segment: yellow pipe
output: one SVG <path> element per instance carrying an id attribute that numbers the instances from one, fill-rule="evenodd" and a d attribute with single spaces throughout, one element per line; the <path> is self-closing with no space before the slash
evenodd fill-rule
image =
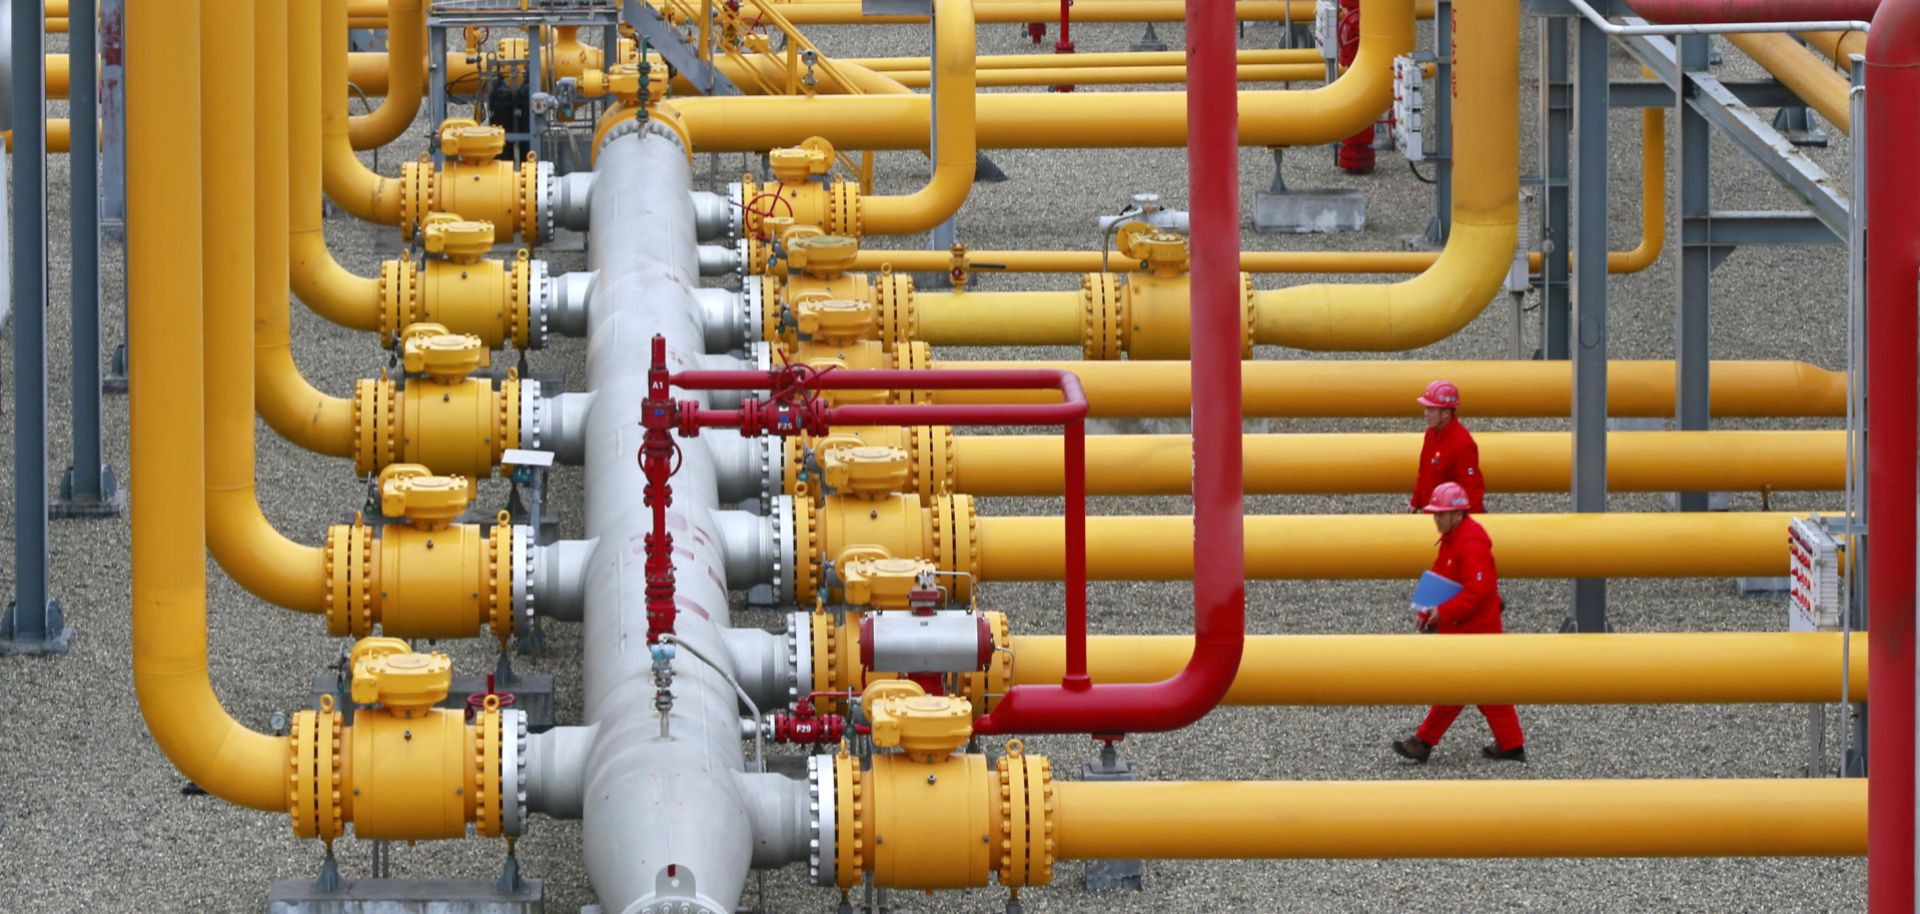
<path id="1" fill-rule="evenodd" d="M 248 729 L 225 712 L 213 691 L 207 664 L 203 409 L 203 280 L 225 266 L 202 243 L 202 151 L 227 155 L 238 138 L 223 115 L 252 104 L 250 63 L 245 55 L 207 55 L 210 73 L 201 77 L 202 47 L 251 51 L 249 4 L 207 10 L 196 0 L 169 4 L 132 3 L 126 11 L 127 41 L 144 52 L 130 56 L 127 65 L 129 292 L 131 403 L 132 645 L 134 686 L 143 716 L 160 749 L 187 779 L 228 802 L 265 811 L 286 809 L 290 755 L 287 741 Z M 203 107 L 224 117 L 204 120 L 213 137 L 202 137 Z M 222 163 L 206 162 L 216 176 Z"/>
<path id="2" fill-rule="evenodd" d="M 1845 487 L 1845 432 L 1833 431 L 1612 432 L 1608 437 L 1608 491 L 1832 491 Z M 1244 436 L 1245 489 L 1248 494 L 1406 493 L 1415 477 L 1423 439 L 1420 433 L 1394 434 L 1297 434 Z M 955 435 L 950 459 L 956 491 L 979 496 L 1059 495 L 1062 491 L 1064 460 L 1057 435 Z M 1085 470 L 1091 495 L 1185 495 L 1191 492 L 1192 453 L 1189 435 L 1094 435 L 1087 442 Z M 1565 432 L 1495 432 L 1476 435 L 1488 489 L 1497 492 L 1565 492 L 1569 484 L 1571 439 Z"/>
<path id="3" fill-rule="evenodd" d="M 356 274 L 339 264 L 325 241 L 321 191 L 343 202 L 334 184 L 336 171 L 331 153 L 338 152 L 351 162 L 350 174 L 370 175 L 337 135 L 323 140 L 322 122 L 323 96 L 339 95 L 329 89 L 337 83 L 325 77 L 321 59 L 324 48 L 317 35 L 324 30 L 322 4 L 300 4 L 291 30 L 287 53 L 289 68 L 288 92 L 290 272 L 292 291 L 311 309 L 330 321 L 356 330 L 373 331 L 380 329 L 381 297 L 378 280 Z M 305 399 L 306 381 L 291 382 L 299 375 L 289 354 L 283 366 L 292 371 L 293 378 L 280 378 L 281 389 Z M 379 178 L 380 187 L 398 190 L 398 183 Z M 331 442 L 320 450 L 337 455 L 337 445 Z M 262 344 L 277 343 L 263 332 Z M 295 435 L 275 424 L 275 428 L 291 438 Z M 392 197 L 397 221 L 398 193 Z M 329 154 L 323 171 L 323 144 Z M 276 374 L 283 367 L 276 359 Z M 344 198 L 367 200 L 364 196 Z"/>
<path id="4" fill-rule="evenodd" d="M 928 133 L 928 99 L 919 95 L 866 95 L 858 96 L 683 98 L 660 103 L 662 115 L 681 124 L 699 152 L 754 151 L 798 144 L 811 136 L 823 136 L 840 149 L 920 149 Z M 1358 57 L 1339 79 L 1314 89 L 1297 91 L 1245 91 L 1239 97 L 1242 145 L 1300 146 L 1334 142 L 1373 122 L 1392 101 L 1392 59 L 1413 49 L 1413 0 L 1362 0 L 1362 34 Z M 1179 92 L 1074 93 L 987 93 L 977 99 L 978 143 L 981 148 L 1185 146 L 1186 140 L 1185 94 Z M 1493 65 L 1485 63 L 1462 69 L 1481 70 Z M 1503 153 L 1508 159 L 1518 155 L 1512 147 Z"/>
<path id="5" fill-rule="evenodd" d="M 973 0 L 935 0 L 936 66 L 940 75 L 935 90 L 937 117 L 932 176 L 922 188 L 908 195 L 863 195 L 859 201 L 862 234 L 914 234 L 930 230 L 957 212 L 968 196 L 975 175 L 977 143 L 975 70 L 976 32 L 973 17 Z"/>
<path id="6" fill-rule="evenodd" d="M 400 137 L 413 122 L 418 113 L 425 87 L 426 13 L 423 0 L 389 0 L 390 14 L 387 32 L 389 65 L 387 69 L 390 83 L 386 101 L 369 114 L 350 116 L 348 120 L 349 139 L 353 149 L 372 149 L 387 145 Z M 337 81 L 326 82 L 328 93 L 343 94 L 347 89 Z"/>
<path id="7" fill-rule="evenodd" d="M 1456 121 L 1453 140 L 1457 160 L 1466 165 L 1454 173 L 1451 235 L 1434 265 L 1414 278 L 1394 284 L 1344 285 L 1314 284 L 1256 293 L 1254 339 L 1259 343 L 1326 351 L 1398 351 L 1429 345 L 1455 334 L 1480 313 L 1502 287 L 1514 259 L 1517 234 L 1519 9 L 1517 0 L 1489 0 L 1459 7 L 1455 19 L 1456 48 L 1465 47 L 1468 53 L 1455 53 L 1454 74 L 1458 106 L 1479 115 Z"/>
<path id="8" fill-rule="evenodd" d="M 771 5 L 795 25 L 836 25 L 925 23 L 927 16 L 864 16 L 861 3 L 836 0 L 825 2 L 796 2 L 785 0 Z M 1184 5 L 1178 0 L 1103 0 L 1076 6 L 1071 14 L 1072 22 L 1179 22 L 1185 17 Z M 1058 22 L 1060 15 L 1059 4 L 1045 0 L 992 0 L 976 4 L 976 19 L 981 23 Z M 1235 4 L 1239 21 L 1311 21 L 1314 16 L 1313 4 L 1294 0 L 1239 0 Z"/>
<path id="9" fill-rule="evenodd" d="M 245 130 L 254 137 L 253 157 L 231 156 L 221 165 L 221 180 L 208 183 L 209 211 L 234 214 L 207 224 L 208 249 L 219 252 L 219 268 L 207 274 L 205 404 L 207 546 L 223 569 L 241 586 L 267 602 L 304 612 L 324 612 L 328 586 L 322 549 L 293 542 L 279 532 L 264 516 L 256 493 L 253 339 L 256 304 L 287 300 L 287 115 L 286 106 L 269 102 L 226 112 L 235 133 Z M 255 7 L 260 44 L 254 55 L 253 84 L 263 100 L 286 98 L 287 5 L 270 3 Z"/>
<path id="10" fill-rule="evenodd" d="M 983 74 L 987 70 L 1015 69 L 1174 66 L 1185 66 L 1186 54 L 1182 51 L 1144 52 L 1078 53 L 1067 55 L 1043 53 L 976 56 L 976 70 Z M 1323 63 L 1322 53 L 1312 48 L 1295 49 L 1243 49 L 1236 52 L 1237 65 Z M 928 57 L 882 57 L 878 58 L 834 58 L 835 65 L 855 65 L 879 72 L 924 71 L 929 69 Z"/>
<path id="11" fill-rule="evenodd" d="M 1788 35 L 1776 33 L 1728 34 L 1727 39 L 1843 132 L 1850 132 L 1849 79 Z"/>
<path id="12" fill-rule="evenodd" d="M 1247 417 L 1413 418 L 1420 413 L 1411 396 L 1436 377 L 1457 383 L 1467 399 L 1468 415 L 1531 418 L 1568 417 L 1571 400 L 1570 366 L 1562 361 L 1327 361 L 1246 362 L 1243 366 L 1244 407 Z M 1845 416 L 1846 375 L 1798 361 L 1714 361 L 1711 367 L 1710 394 L 1712 414 L 1720 417 Z M 1190 412 L 1188 367 L 1185 362 L 1121 362 L 1043 361 L 1036 362 L 940 361 L 933 370 L 988 368 L 1056 368 L 1074 372 L 1081 379 L 1094 416 L 1187 418 Z M 1661 360 L 1635 361 L 1609 362 L 1609 416 L 1660 417 L 1672 415 L 1675 393 L 1674 362 Z M 1048 402 L 1053 393 L 1005 391 L 936 391 L 934 403 Z"/>
<path id="13" fill-rule="evenodd" d="M 70 57 L 64 53 L 47 53 L 45 57 L 45 98 L 50 99 L 67 99 L 70 83 Z"/>
<path id="14" fill-rule="evenodd" d="M 914 338 L 935 345 L 1007 346 L 1028 345 L 1080 345 L 1084 316 L 1079 294 L 1062 292 L 922 292 L 914 294 Z"/>
<path id="15" fill-rule="evenodd" d="M 1141 66 L 1137 67 L 1108 67 L 1001 69 L 983 72 L 978 75 L 978 85 L 984 87 L 1047 86 L 1059 84 L 1082 85 L 1136 85 L 1186 82 L 1186 68 L 1182 66 Z M 1236 68 L 1239 82 L 1319 82 L 1325 78 L 1325 67 L 1321 64 L 1294 63 L 1290 64 L 1243 65 Z M 926 88 L 931 81 L 927 71 L 895 71 L 885 74 L 906 87 L 915 89 Z"/>
<path id="16" fill-rule="evenodd" d="M 1843 640 L 1838 632 L 1655 633 L 1462 635 L 1437 638 L 1414 635 L 1250 635 L 1236 677 L 1222 702 L 1231 705 L 1277 706 L 1459 704 L 1826 703 L 1840 700 Z M 1096 636 L 1088 638 L 1088 669 L 1095 683 L 1157 682 L 1177 674 L 1193 652 L 1191 636 Z M 1019 635 L 1012 638 L 1014 684 L 1058 683 L 1064 672 L 1064 637 Z M 1867 694 L 1867 633 L 1852 634 L 1849 686 L 1851 701 L 1865 701 Z M 1400 609 L 1381 606 L 1382 616 Z"/>
<path id="17" fill-rule="evenodd" d="M 390 96 L 389 55 L 384 52 L 349 52 L 347 79 L 360 94 L 370 97 Z M 459 95 L 477 88 L 478 61 L 467 50 L 449 50 L 444 57 L 445 79 L 451 93 Z"/>
<path id="18" fill-rule="evenodd" d="M 401 182 L 372 172 L 355 154 L 349 134 L 345 72 L 348 52 L 345 0 L 323 0 L 317 5 L 318 21 L 313 29 L 294 29 L 292 45 L 317 44 L 323 178 L 326 195 L 349 212 L 361 219 L 387 225 L 401 224 Z M 298 73 L 292 78 L 297 91 L 303 77 Z"/>
<path id="19" fill-rule="evenodd" d="M 45 132 L 46 152 L 51 153 L 69 153 L 71 146 L 71 121 L 66 118 L 46 118 L 45 123 Z M 12 130 L 0 132 L 0 137 L 4 137 L 4 149 L 9 153 L 13 150 Z"/>
<path id="20" fill-rule="evenodd" d="M 1479 518 L 1493 542 L 1501 575 L 1511 578 L 1738 577 L 1786 575 L 1788 562 L 1786 543 L 1789 514 L 1754 512 L 1663 514 L 1489 514 Z M 1249 516 L 1246 520 L 1246 578 L 1251 579 L 1415 579 L 1433 563 L 1435 536 L 1433 523 L 1423 516 L 1385 514 L 1356 516 Z M 1182 531 L 1191 531 L 1191 518 L 1183 516 L 1099 516 L 1087 518 L 1087 572 L 1090 580 L 1186 580 L 1192 576 L 1192 554 L 1166 544 L 1184 542 Z M 1059 581 L 1064 577 L 1063 520 L 1059 517 L 983 517 L 977 519 L 980 577 L 988 581 Z"/>
<path id="21" fill-rule="evenodd" d="M 1826 31 L 1800 33 L 1800 37 L 1806 40 L 1809 46 L 1828 58 L 1836 67 L 1844 70 L 1850 66 L 1849 58 L 1853 56 L 1864 56 L 1866 52 L 1866 33 L 1862 31 Z"/>
<path id="22" fill-rule="evenodd" d="M 1053 847 L 1058 859 L 1420 858 L 1860 855 L 1866 850 L 1867 786 L 1864 779 L 1436 781 L 1106 782 L 1055 780 Z"/>

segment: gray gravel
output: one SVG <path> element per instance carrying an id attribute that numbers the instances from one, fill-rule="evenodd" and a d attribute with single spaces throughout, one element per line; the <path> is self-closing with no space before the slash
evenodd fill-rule
<path id="1" fill-rule="evenodd" d="M 52 529 L 55 590 L 78 634 L 67 657 L 0 663 L 0 911 L 258 911 L 270 880 L 312 875 L 320 849 L 290 837 L 285 821 L 193 795 L 144 733 L 128 677 L 128 527 L 123 520 L 59 523 Z M 1124 748 L 1152 777 L 1174 779 L 1785 777 L 1805 774 L 1804 708 L 1771 706 L 1523 707 L 1533 761 L 1528 767 L 1486 765 L 1476 757 L 1484 726 L 1469 714 L 1427 768 L 1405 768 L 1385 748 L 1417 722 L 1420 708 L 1224 709 L 1185 733 L 1131 738 Z M 1865 905 L 1863 860 L 1660 860 L 1151 862 L 1142 894 L 1090 894 L 1078 887 L 1078 866 L 1062 865 L 1056 887 L 1024 896 L 1030 911 L 1282 910 L 1853 911 Z M 1185 193 L 1180 151 L 994 151 L 1012 181 L 978 186 L 959 222 L 962 239 L 981 248 L 1095 247 L 1092 219 L 1145 190 L 1179 204 Z M 1802 358 L 1833 368 L 1842 364 L 1845 261 L 1837 248 L 1742 251 L 1716 274 L 1715 354 L 1728 358 Z M 208 563 L 214 683 L 231 713 L 254 728 L 306 701 L 306 681 L 340 650 L 313 620 L 265 606 L 245 595 Z M 1255 632 L 1396 631 L 1403 585 L 1389 582 L 1254 582 L 1248 627 Z M 272 522 L 309 543 L 363 502 L 363 489 L 343 463 L 300 451 L 259 427 L 259 478 Z M 1393 247 L 1425 226 L 1431 198 L 1390 155 L 1370 179 L 1337 174 L 1324 151 L 1304 150 L 1287 159 L 1292 186 L 1359 187 L 1370 201 L 1370 230 L 1359 238 L 1244 236 L 1247 248 Z M 1783 601 L 1737 599 L 1724 579 L 1614 583 L 1614 622 L 1623 630 L 1779 630 Z M 1668 255 L 1647 272 L 1614 280 L 1612 353 L 1617 357 L 1671 357 L 1674 259 Z M 338 395 L 385 362 L 367 339 L 293 308 L 299 359 L 316 386 Z M 1091 595 L 1099 632 L 1178 632 L 1189 623 L 1185 585 L 1106 583 Z M 590 902 L 575 824 L 540 820 L 518 847 L 527 871 L 547 880 L 551 911 L 570 911 Z M 50 464 L 68 463 L 64 206 L 54 207 Z M 395 875 L 490 877 L 502 852 L 494 842 L 446 842 L 393 849 Z M 1619 248 L 1637 239 L 1638 114 L 1614 113 L 1612 230 Z M 1730 209 L 1789 209 L 1791 200 L 1725 141 L 1716 141 L 1715 204 Z M 1406 358 L 1498 358 L 1508 354 L 1511 315 L 1500 301 L 1463 333 Z M 985 604 L 1014 612 L 1020 631 L 1059 631 L 1060 585 L 988 586 Z M 1564 581 L 1509 582 L 1512 630 L 1553 631 L 1567 605 Z M 925 37 L 913 28 L 817 29 L 827 52 L 849 56 L 916 53 Z M 578 631 L 550 624 L 548 655 L 525 666 L 557 675 L 564 719 L 579 719 Z M 393 234 L 341 218 L 329 222 L 330 243 L 349 268 L 371 275 Z M 767 876 L 764 910 L 829 911 L 836 898 L 791 869 Z M 1266 513 L 1392 510 L 1391 498 L 1255 498 L 1249 510 Z M 979 890 L 931 898 L 899 896 L 903 910 L 999 910 L 1004 892 Z M 921 156 L 894 152 L 881 157 L 881 190 L 910 190 L 923 172 Z M 1085 24 L 1073 32 L 1082 51 L 1125 50 L 1137 28 Z M 108 458 L 124 478 L 126 398 L 108 399 Z M 1091 755 L 1084 740 L 1047 737 L 1033 742 L 1066 770 Z M 1033 51 L 1015 25 L 982 28 L 982 53 Z M 535 371 L 564 371 L 579 362 L 582 344 L 568 340 L 530 358 Z M 1102 513 L 1184 512 L 1180 499 L 1102 499 Z M 1271 177 L 1267 152 L 1249 148 L 1241 158 L 1246 203 Z M 563 522 L 578 532 L 579 475 L 562 471 L 555 487 Z M 982 289 L 1067 288 L 1065 276 L 985 277 Z M 1525 172 L 1534 170 L 1531 47 L 1523 85 Z M 487 643 L 440 643 L 466 671 L 491 663 Z M 1393 423 L 1273 422 L 1273 430 L 1384 430 Z M 1057 498 L 990 502 L 993 514 L 1058 511 Z M 1838 496 L 1775 492 L 1773 507 L 1833 507 Z M 338 845 L 348 876 L 367 872 L 367 846 L 348 838 Z M 1562 510 L 1563 498 L 1507 496 L 1503 510 Z M 945 357 L 1073 356 L 1058 349 L 941 354 Z M 417 136 L 380 156 L 386 171 L 419 148 Z M 1845 175 L 1845 137 L 1817 157 Z M 1653 496 L 1618 496 L 1616 510 L 1657 510 Z M 51 164 L 52 200 L 67 193 L 66 159 Z M 116 262 L 102 276 L 109 302 L 117 303 L 123 276 Z M 1274 46 L 1277 29 L 1249 26 L 1245 45 Z M 1553 427 L 1559 423 L 1474 422 L 1476 428 Z M 1262 288 L 1326 278 L 1260 277 Z M 578 267 L 578 255 L 554 254 L 554 272 Z M 108 341 L 121 339 L 116 303 L 110 306 Z M 718 173 L 739 172 L 743 157 L 725 156 Z M 1740 493 L 1735 508 L 1758 508 L 1759 496 Z M 743 624 L 777 625 L 769 614 L 743 616 Z M 11 594 L 11 563 L 0 563 L 0 581 Z M 1178 26 L 1159 30 L 1174 48 L 1181 42 Z M 1616 57 L 1617 76 L 1637 72 Z"/>

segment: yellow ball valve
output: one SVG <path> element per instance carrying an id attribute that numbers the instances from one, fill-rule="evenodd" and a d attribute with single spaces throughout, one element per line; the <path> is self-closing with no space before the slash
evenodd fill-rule
<path id="1" fill-rule="evenodd" d="M 790 266 L 816 278 L 830 279 L 844 274 L 855 262 L 859 253 L 859 244 L 857 238 L 835 234 L 817 234 L 805 235 L 789 232 L 785 242 Z"/>
<path id="2" fill-rule="evenodd" d="M 412 375 L 422 375 L 438 383 L 447 384 L 464 379 L 474 371 L 489 364 L 488 351 L 478 336 L 450 333 L 444 326 L 436 324 L 416 324 L 407 328 L 403 336 L 402 364 L 405 371 Z"/>
<path id="3" fill-rule="evenodd" d="M 960 750 L 972 736 L 970 703 L 961 697 L 928 695 L 916 682 L 895 679 L 874 682 L 862 693 L 861 706 L 870 723 L 872 742 L 876 748 L 901 750 L 913 762 L 931 763 L 945 758 Z"/>
<path id="4" fill-rule="evenodd" d="M 431 257 L 418 265 L 411 257 L 384 261 L 380 279 L 382 310 L 380 331 L 384 345 L 392 345 L 411 324 L 438 323 L 457 333 L 477 335 L 488 350 L 510 345 L 522 348 L 541 348 L 547 335 L 544 317 L 534 305 L 546 282 L 546 265 L 521 248 L 510 262 L 484 258 L 493 245 L 494 228 L 489 222 L 462 220 L 446 213 L 430 214 L 423 231 L 423 247 Z"/>
<path id="5" fill-rule="evenodd" d="M 904 448 L 884 446 L 860 445 L 829 448 L 821 456 L 821 465 L 827 489 L 843 494 L 869 498 L 878 498 L 907 490 L 911 474 L 911 457 Z"/>
<path id="6" fill-rule="evenodd" d="M 397 464 L 384 469 L 380 476 L 381 503 L 382 513 L 389 517 L 404 517 L 414 526 L 423 530 L 438 530 L 445 527 L 466 510 L 470 500 L 470 483 L 462 476 L 433 476 L 426 467 L 414 464 Z"/>
<path id="7" fill-rule="evenodd" d="M 922 560 L 901 558 L 882 558 L 849 562 L 838 570 L 844 584 L 844 600 L 848 605 L 900 610 L 910 608 L 913 592 L 921 587 L 937 570 L 933 563 Z"/>
<path id="8" fill-rule="evenodd" d="M 504 450 L 519 447 L 523 387 L 512 370 L 496 391 L 488 380 L 467 375 L 487 362 L 487 351 L 478 336 L 448 333 L 440 324 L 417 324 L 403 334 L 402 363 L 411 378 L 403 388 L 386 378 L 363 380 L 356 385 L 355 418 L 357 436 L 356 471 L 369 474 L 398 462 L 423 464 L 437 473 L 482 478 L 489 476 Z"/>
<path id="9" fill-rule="evenodd" d="M 408 162 L 402 166 L 401 185 L 402 230 L 405 237 L 412 238 L 434 213 L 454 213 L 467 220 L 492 224 L 497 242 L 511 239 L 516 233 L 529 245 L 538 245 L 552 238 L 552 203 L 555 190 L 552 164 L 538 161 L 530 155 L 523 164 L 497 158 L 507 145 L 503 128 L 480 125 L 469 119 L 457 118 L 444 121 L 438 134 L 440 150 L 448 159 L 437 172 L 429 161 Z"/>
<path id="10" fill-rule="evenodd" d="M 773 149 L 768 154 L 768 163 L 775 180 L 771 186 L 760 185 L 750 175 L 744 176 L 734 192 L 734 202 L 743 212 L 743 234 L 749 237 L 768 237 L 762 221 L 769 217 L 791 218 L 795 224 L 817 227 L 825 233 L 858 237 L 860 233 L 860 186 L 831 173 L 835 155 L 833 147 L 824 139 L 813 136 L 798 146 Z"/>

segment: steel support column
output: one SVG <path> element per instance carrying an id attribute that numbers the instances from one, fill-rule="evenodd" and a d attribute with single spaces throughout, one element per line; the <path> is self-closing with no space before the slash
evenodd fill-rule
<path id="1" fill-rule="evenodd" d="M 124 24 L 126 0 L 99 0 L 99 39 L 100 64 L 98 100 L 100 127 L 100 228 L 105 240 L 124 252 L 126 209 L 125 155 Z M 127 393 L 127 283 L 122 281 L 116 299 L 120 316 L 120 336 L 101 384 L 106 393 Z"/>
<path id="2" fill-rule="evenodd" d="M 1709 308 L 1714 249 L 1706 243 L 1689 237 L 1683 229 L 1677 266 L 1676 327 L 1676 427 L 1681 430 L 1707 430 L 1710 426 L 1709 397 Z M 1698 111 L 1684 103 L 1685 81 L 1675 91 L 1678 116 L 1677 199 L 1683 228 L 1690 220 L 1707 218 L 1711 208 L 1710 181 L 1710 125 Z M 1684 36 L 1678 41 L 1681 71 L 1708 69 L 1709 36 Z M 1709 492 L 1677 492 L 1680 511 L 1700 511 L 1708 509 Z"/>
<path id="3" fill-rule="evenodd" d="M 1566 258 L 1558 255 L 1568 249 L 1570 242 L 1568 190 L 1568 140 L 1572 127 L 1568 19 L 1558 16 L 1541 16 L 1540 86 L 1542 135 L 1540 140 L 1543 219 L 1543 265 L 1541 281 L 1542 338 L 1540 355 L 1547 359 L 1566 359 L 1569 355 L 1569 279 Z"/>
<path id="4" fill-rule="evenodd" d="M 1608 63 L 1609 37 L 1593 23 L 1579 22 L 1573 107 L 1572 197 L 1572 296 L 1573 336 L 1571 351 L 1574 380 L 1572 408 L 1573 441 L 1571 509 L 1576 512 L 1606 511 L 1607 361 L 1607 308 L 1608 248 L 1607 229 Z M 1571 630 L 1597 633 L 1606 629 L 1606 583 L 1603 578 L 1574 580 Z"/>
<path id="5" fill-rule="evenodd" d="M 1427 157 L 1434 163 L 1433 189 L 1435 210 L 1425 234 L 1425 240 L 1431 244 L 1444 245 L 1450 235 L 1452 202 L 1452 51 L 1452 21 L 1451 0 L 1436 0 L 1434 18 L 1435 73 L 1426 97 L 1432 100 L 1433 121 L 1425 128 L 1430 131 L 1432 154 Z"/>
<path id="6" fill-rule="evenodd" d="M 60 654 L 71 639 L 59 606 L 48 594 L 45 338 L 46 286 L 46 200 L 44 100 L 44 3 L 40 0 L 15 0 L 12 6 L 13 215 L 12 244 L 14 319 L 14 457 L 15 595 L 0 623 L 0 653 Z"/>
<path id="7" fill-rule="evenodd" d="M 71 118 L 70 267 L 72 461 L 67 468 L 51 513 L 56 517 L 105 517 L 119 514 L 123 503 L 113 471 L 102 462 L 102 397 L 99 263 L 98 137 L 96 67 L 95 0 L 70 0 L 70 51 L 69 94 Z"/>

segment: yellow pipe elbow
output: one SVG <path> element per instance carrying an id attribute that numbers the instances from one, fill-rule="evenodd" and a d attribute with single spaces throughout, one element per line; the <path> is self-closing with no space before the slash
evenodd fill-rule
<path id="1" fill-rule="evenodd" d="M 1862 31 L 1825 31 L 1800 33 L 1800 37 L 1806 40 L 1809 46 L 1828 58 L 1835 66 L 1844 70 L 1850 66 L 1849 58 L 1853 56 L 1864 56 L 1866 52 L 1866 33 Z"/>
<path id="2" fill-rule="evenodd" d="M 1868 795 L 1864 779 L 1470 781 L 1130 782 L 1055 781 L 1053 785 L 1055 854 L 1061 859 L 1421 858 L 1858 855 L 1865 852 Z"/>
<path id="3" fill-rule="evenodd" d="M 375 331 L 381 329 L 382 297 L 379 281 L 353 273 L 337 262 L 327 246 L 321 226 L 304 224 L 309 221 L 302 216 L 290 233 L 290 274 L 292 292 L 312 310 L 329 321 L 354 330 Z M 318 198 L 292 204 L 295 210 L 309 208 L 318 211 Z"/>
<path id="4" fill-rule="evenodd" d="M 344 0 L 323 0 L 317 7 L 321 19 L 313 29 L 293 29 L 292 45 L 318 43 L 317 85 L 311 68 L 297 67 L 292 71 L 296 94 L 307 90 L 309 83 L 320 108 L 320 143 L 325 194 L 357 218 L 386 225 L 402 224 L 401 182 L 370 171 L 355 153 L 350 139 L 345 85 L 348 48 Z"/>
<path id="5" fill-rule="evenodd" d="M 1843 132 L 1850 133 L 1850 81 L 1840 70 L 1821 61 L 1814 53 L 1785 34 L 1774 33 L 1728 34 L 1727 39 Z"/>
<path id="6" fill-rule="evenodd" d="M 378 148 L 394 141 L 411 125 L 418 113 L 425 87 L 426 23 L 425 4 L 420 0 L 389 0 L 387 71 L 389 83 L 385 101 L 370 114 L 349 116 L 348 131 L 352 148 L 357 150 Z M 336 94 L 345 92 L 345 86 L 329 81 L 324 91 Z"/>
<path id="7" fill-rule="evenodd" d="M 935 0 L 937 48 L 934 63 L 939 75 L 935 85 L 936 143 L 933 174 L 925 187 L 906 196 L 862 196 L 859 201 L 861 230 L 865 234 L 916 234 L 930 230 L 956 213 L 966 200 L 974 180 L 978 150 L 976 115 L 976 33 L 972 0 Z"/>

